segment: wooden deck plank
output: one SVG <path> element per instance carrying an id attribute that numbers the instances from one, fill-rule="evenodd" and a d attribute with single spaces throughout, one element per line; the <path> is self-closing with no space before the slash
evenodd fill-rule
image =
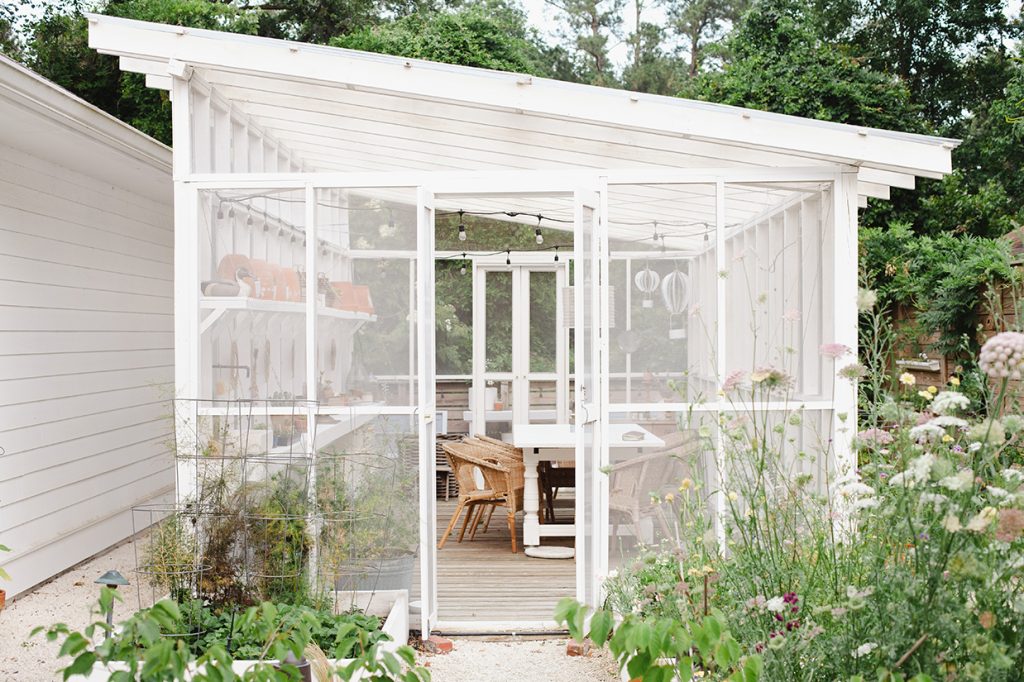
<path id="1" fill-rule="evenodd" d="M 499 508 L 486 533 L 478 531 L 475 541 L 467 538 L 459 544 L 457 531 L 437 553 L 439 621 L 497 622 L 502 621 L 551 621 L 556 603 L 563 597 L 575 595 L 575 561 L 535 559 L 524 555 L 522 541 L 522 513 L 517 514 L 516 525 L 518 553 L 513 554 L 507 529 Z M 456 500 L 437 501 L 437 518 L 438 534 L 444 533 L 456 505 Z M 544 543 L 573 547 L 573 538 L 545 538 Z"/>

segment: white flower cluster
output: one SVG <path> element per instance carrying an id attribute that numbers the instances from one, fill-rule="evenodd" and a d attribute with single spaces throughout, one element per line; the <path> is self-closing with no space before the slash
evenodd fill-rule
<path id="1" fill-rule="evenodd" d="M 1007 331 L 999 333 L 988 340 L 982 347 L 979 359 L 979 366 L 990 378 L 1001 379 L 1009 378 L 1019 381 L 1024 375 L 1024 333 Z"/>
<path id="2" fill-rule="evenodd" d="M 933 399 L 929 408 L 932 412 L 938 415 L 951 415 L 970 406 L 970 399 L 961 393 L 956 391 L 951 391 L 945 390 L 938 393 Z"/>
<path id="3" fill-rule="evenodd" d="M 912 487 L 917 483 L 925 482 L 930 477 L 932 468 L 935 463 L 935 458 L 931 453 L 926 453 L 910 461 L 906 470 L 898 473 L 890 478 L 889 485 L 896 486 Z"/>

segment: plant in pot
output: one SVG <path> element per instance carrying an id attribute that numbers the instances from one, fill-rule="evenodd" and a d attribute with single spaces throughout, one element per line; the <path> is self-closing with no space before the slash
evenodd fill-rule
<path id="1" fill-rule="evenodd" d="M 6 597 L 6 591 L 0 587 L 0 611 L 4 608 Z M 11 579 L 9 574 L 0 566 L 0 580 L 8 581 Z M 9 552 L 10 550 L 7 546 L 0 544 L 0 552 Z"/>
<path id="2" fill-rule="evenodd" d="M 401 462 L 385 453 L 341 455 L 331 460 L 329 476 L 324 469 L 318 470 L 317 485 L 318 506 L 324 519 L 320 535 L 320 573 L 331 578 L 335 589 L 346 591 L 410 589 L 418 541 L 418 526 L 415 473 L 402 469 Z"/>

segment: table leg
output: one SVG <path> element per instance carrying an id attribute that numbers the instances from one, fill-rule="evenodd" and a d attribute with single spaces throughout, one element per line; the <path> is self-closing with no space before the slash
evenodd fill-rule
<path id="1" fill-rule="evenodd" d="M 523 541 L 525 546 L 535 546 L 540 544 L 540 527 L 538 515 L 540 504 L 538 489 L 538 466 L 539 460 L 536 452 L 528 448 L 524 455 L 524 493 L 523 504 L 524 510 Z"/>

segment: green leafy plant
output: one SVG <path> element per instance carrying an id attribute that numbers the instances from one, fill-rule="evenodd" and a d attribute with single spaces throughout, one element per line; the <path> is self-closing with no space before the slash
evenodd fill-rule
<path id="1" fill-rule="evenodd" d="M 0 565 L 0 579 L 5 580 L 11 580 L 10 576 L 4 568 Z M 11 552 L 10 548 L 0 543 L 0 552 Z"/>
<path id="2" fill-rule="evenodd" d="M 760 655 L 744 655 L 740 644 L 729 632 L 721 614 L 709 614 L 698 620 L 662 617 L 654 618 L 630 614 L 618 619 L 612 611 L 601 609 L 593 611 L 573 599 L 563 599 L 556 608 L 555 620 L 568 628 L 571 636 L 580 643 L 588 638 L 598 647 L 607 646 L 621 669 L 627 672 L 631 679 L 647 682 L 668 682 L 694 679 L 695 673 L 705 679 L 739 682 L 755 682 L 760 679 L 763 667 Z"/>
<path id="3" fill-rule="evenodd" d="M 79 633 L 64 624 L 36 628 L 32 635 L 43 634 L 50 641 L 60 641 L 59 658 L 70 657 L 72 661 L 61 669 L 64 681 L 74 675 L 87 675 L 98 665 L 107 667 L 112 682 L 225 682 L 235 680 L 278 682 L 301 680 L 300 670 L 286 660 L 301 660 L 306 650 L 323 632 L 323 616 L 309 609 L 293 609 L 265 603 L 248 610 L 241 620 L 249 638 L 246 653 L 255 653 L 256 664 L 241 674 L 234 673 L 232 667 L 235 657 L 229 652 L 228 643 L 217 640 L 205 642 L 206 650 L 196 654 L 186 638 L 164 636 L 179 631 L 184 614 L 173 600 L 162 600 L 150 608 L 133 614 L 115 629 L 105 623 L 120 595 L 108 588 L 103 588 L 98 605 L 98 619 Z M 401 646 L 395 653 L 379 648 L 384 636 L 360 638 L 359 646 L 351 647 L 356 659 L 335 671 L 343 681 L 352 679 L 360 669 L 367 672 L 362 678 L 381 681 L 429 682 L 429 672 L 415 665 L 414 654 L 408 646 Z M 95 643 L 100 634 L 104 639 Z"/>

